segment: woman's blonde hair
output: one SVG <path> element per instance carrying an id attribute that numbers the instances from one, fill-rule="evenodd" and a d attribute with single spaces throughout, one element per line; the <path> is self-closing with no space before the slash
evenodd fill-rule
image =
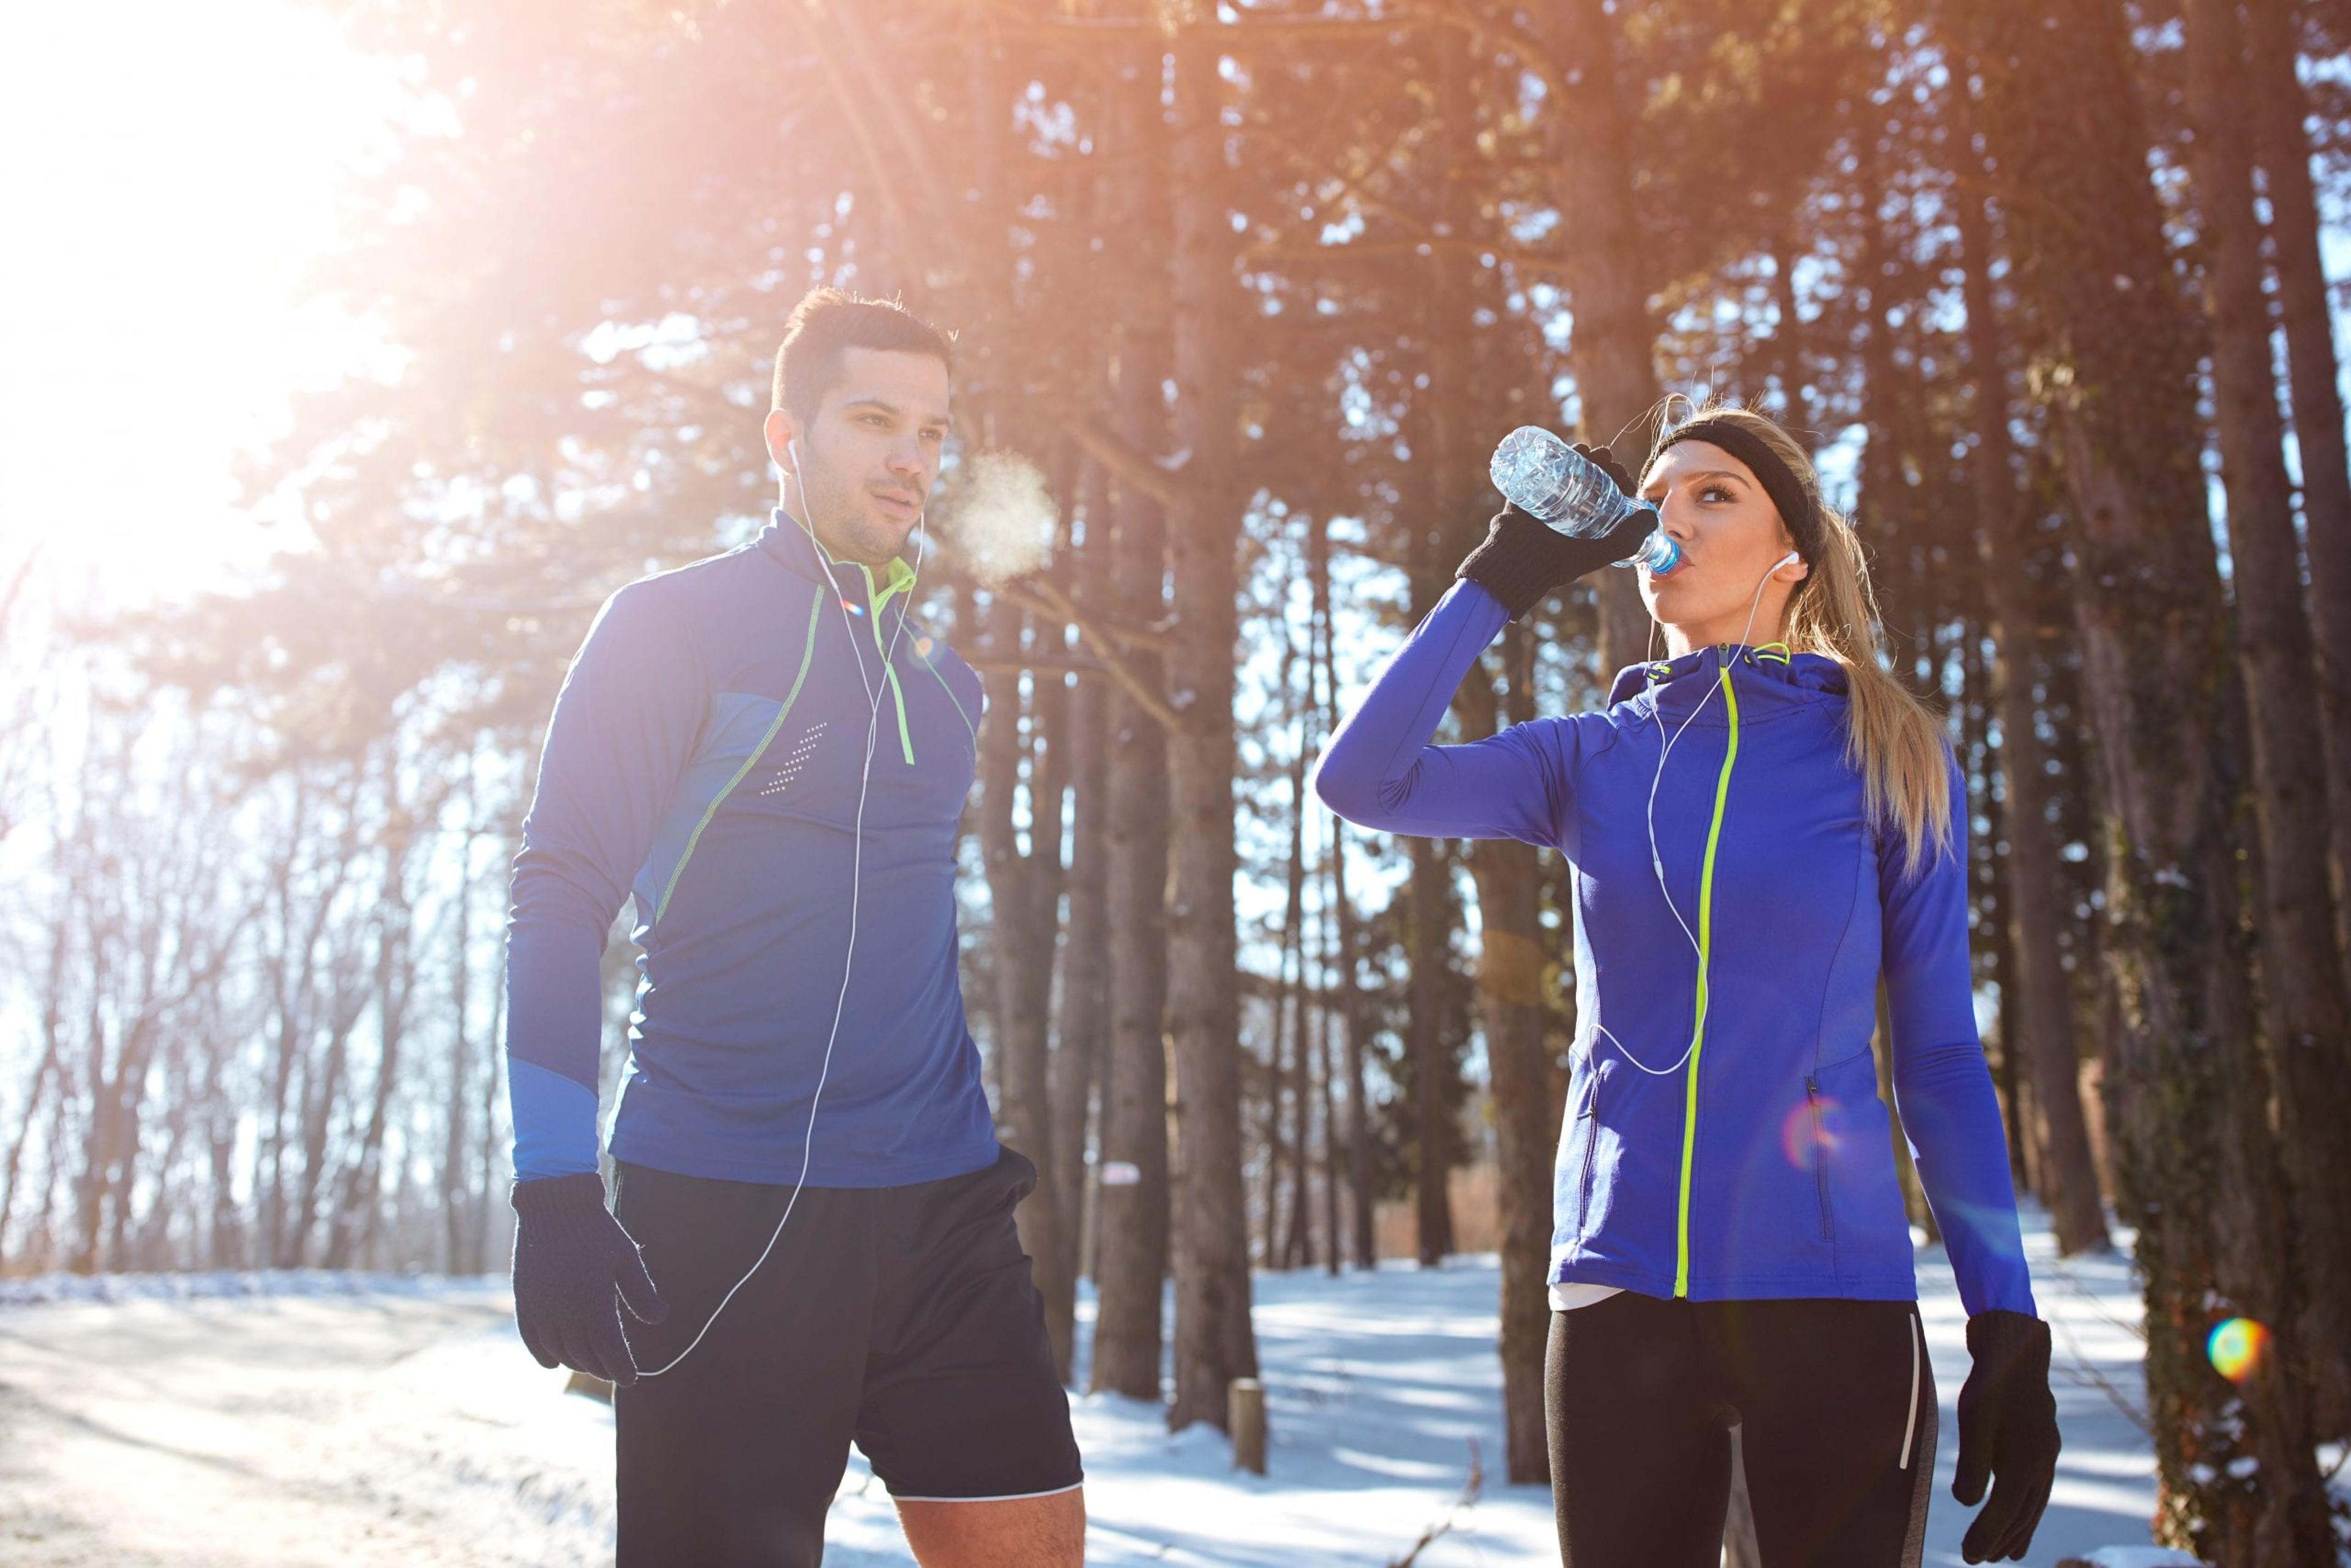
<path id="1" fill-rule="evenodd" d="M 1897 826 L 1904 842 L 1903 872 L 1912 875 L 1948 845 L 1953 811 L 1945 731 L 1938 716 L 1886 668 L 1877 640 L 1879 619 L 1864 549 L 1849 519 L 1822 501 L 1817 470 L 1805 448 L 1766 413 L 1731 403 L 1692 404 L 1685 419 L 1672 419 L 1676 399 L 1667 401 L 1651 464 L 1674 428 L 1699 418 L 1734 422 L 1767 444 L 1799 482 L 1819 521 L 1816 543 L 1808 549 L 1809 576 L 1799 581 L 1787 605 L 1782 634 L 1791 653 L 1813 653 L 1832 658 L 1845 669 L 1849 695 L 1845 759 L 1864 779 L 1865 810 L 1873 821 Z M 1793 519 L 1782 519 L 1801 543 L 1802 535 Z"/>

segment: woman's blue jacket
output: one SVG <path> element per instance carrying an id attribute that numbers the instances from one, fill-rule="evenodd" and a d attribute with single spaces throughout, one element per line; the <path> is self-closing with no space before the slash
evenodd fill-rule
<path id="1" fill-rule="evenodd" d="M 1912 1248 L 1871 1048 L 1881 977 L 1888 1009 L 1895 1096 L 1968 1311 L 2034 1312 L 1998 1107 L 1976 1027 L 1970 968 L 1965 792 L 1954 764 L 1952 829 L 1928 864 L 1906 866 L 1899 831 L 1867 816 L 1862 779 L 1846 760 L 1847 681 L 1835 660 L 1769 649 L 1712 648 L 1619 674 L 1605 710 L 1521 724 L 1466 746 L 1429 744 L 1464 674 L 1508 619 L 1491 593 L 1467 580 L 1456 584 L 1376 679 L 1319 763 L 1316 792 L 1338 814 L 1368 829 L 1433 837 L 1512 838 L 1561 850 L 1573 868 L 1576 1020 L 1572 1079 L 1555 1169 L 1551 1279 L 1695 1300 L 1916 1297 Z M 1653 786 L 1661 891 L 1646 824 Z"/>

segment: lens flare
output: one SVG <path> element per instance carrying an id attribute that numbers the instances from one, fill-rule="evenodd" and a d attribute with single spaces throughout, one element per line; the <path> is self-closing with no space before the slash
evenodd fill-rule
<path id="1" fill-rule="evenodd" d="M 2208 1355 L 2215 1369 L 2232 1382 L 2242 1383 L 2253 1374 L 2266 1359 L 2270 1333 L 2256 1320 L 2235 1316 L 2215 1325 L 2208 1338 Z"/>
<path id="2" fill-rule="evenodd" d="M 1842 1110 L 1834 1100 L 1823 1097 L 1802 1101 L 1794 1105 L 1783 1119 L 1781 1134 L 1781 1147 L 1790 1166 L 1800 1170 L 1811 1170 L 1818 1153 L 1834 1152 L 1841 1141 Z"/>

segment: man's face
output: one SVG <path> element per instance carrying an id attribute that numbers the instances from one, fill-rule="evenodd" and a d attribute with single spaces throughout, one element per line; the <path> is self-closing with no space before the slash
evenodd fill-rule
<path id="1" fill-rule="evenodd" d="M 803 423 L 788 409 L 770 412 L 765 428 L 771 456 L 784 471 L 781 493 L 786 507 L 807 524 L 833 556 L 878 567 L 904 551 L 936 478 L 948 423 L 949 381 L 945 362 L 926 353 L 849 347 L 842 354 L 842 374 L 825 392 L 814 418 Z"/>

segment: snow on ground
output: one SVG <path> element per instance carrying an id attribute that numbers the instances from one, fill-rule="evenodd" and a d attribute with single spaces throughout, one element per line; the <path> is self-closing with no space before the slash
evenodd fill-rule
<path id="1" fill-rule="evenodd" d="M 0 1282 L 0 1562 L 37 1568 L 152 1564 L 487 1565 L 609 1562 L 611 1536 L 611 1413 L 533 1364 L 514 1335 L 500 1282 L 299 1273 Z M 1367 1275 L 1259 1274 L 1256 1318 L 1273 1433 L 1267 1478 L 1234 1475 L 1224 1438 L 1205 1427 L 1169 1437 L 1155 1406 L 1104 1396 L 1072 1400 L 1087 1463 L 1091 1564 L 1261 1568 L 1392 1563 L 1433 1525 L 1450 1526 L 1418 1559 L 1424 1568 L 1489 1568 L 1557 1562 L 1546 1490 L 1502 1484 L 1494 1261 L 1489 1257 L 1426 1272 L 1399 1266 Z M 2136 1423 L 2141 1395 L 2137 1294 L 2122 1255 L 2056 1261 L 2044 1228 L 2027 1218 L 2040 1303 L 2053 1323 L 2065 1453 L 2032 1563 L 2145 1541 L 2154 1499 L 2149 1447 Z M 1968 1513 L 1949 1499 L 1956 1396 L 1966 1370 L 1963 1315 L 1939 1250 L 1921 1250 L 1922 1306 L 1945 1417 L 1927 1561 L 1955 1564 Z M 909 1561 L 884 1492 L 853 1455 L 831 1525 L 831 1568 L 900 1568 Z M 1459 1504 L 1474 1442 L 1486 1473 L 1480 1495 Z"/>

